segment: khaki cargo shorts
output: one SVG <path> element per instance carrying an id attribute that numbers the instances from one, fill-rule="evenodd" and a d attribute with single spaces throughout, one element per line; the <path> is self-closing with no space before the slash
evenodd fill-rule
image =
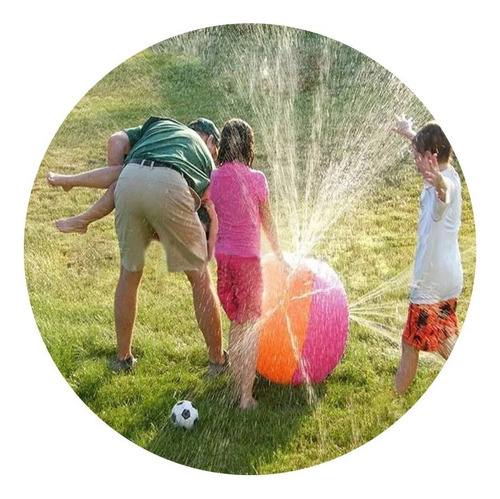
<path id="1" fill-rule="evenodd" d="M 196 211 L 197 203 L 184 178 L 175 170 L 164 167 L 153 167 L 130 163 L 123 169 L 117 182 L 114 195 L 115 205 L 115 227 L 119 243 L 121 263 L 125 269 L 132 272 L 143 270 L 145 263 L 145 254 L 155 231 L 165 251 L 168 270 L 174 272 L 200 269 L 207 260 L 207 245 L 206 236 Z"/>

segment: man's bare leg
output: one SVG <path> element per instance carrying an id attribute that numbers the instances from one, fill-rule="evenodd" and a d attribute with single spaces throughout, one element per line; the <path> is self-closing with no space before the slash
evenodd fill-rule
<path id="1" fill-rule="evenodd" d="M 116 288 L 114 306 L 115 322 L 115 326 L 117 342 L 117 354 L 119 360 L 125 360 L 133 356 L 131 347 L 133 330 L 137 309 L 137 298 L 139 285 L 142 277 L 142 271 L 135 272 L 131 272 L 121 267 L 119 280 Z"/>
<path id="2" fill-rule="evenodd" d="M 89 224 L 107 216 L 114 210 L 114 193 L 116 185 L 115 181 L 105 192 L 101 198 L 86 211 L 78 215 L 64 219 L 56 220 L 55 225 L 60 232 L 67 233 L 75 232 L 78 233 L 86 233 Z"/>
<path id="3" fill-rule="evenodd" d="M 204 265 L 203 268 L 197 271 L 187 271 L 185 272 L 192 287 L 193 295 L 193 300 L 197 322 L 203 334 L 208 350 L 209 361 L 215 364 L 223 364 L 225 361 L 222 346 L 221 318 L 220 311 L 211 280 L 207 265 Z"/>

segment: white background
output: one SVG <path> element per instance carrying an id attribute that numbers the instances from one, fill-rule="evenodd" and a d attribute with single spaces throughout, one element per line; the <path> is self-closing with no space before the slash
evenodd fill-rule
<path id="1" fill-rule="evenodd" d="M 23 498 L 38 494 L 50 498 L 109 497 L 174 497 L 178 495 L 209 497 L 256 493 L 267 497 L 276 493 L 292 497 L 396 497 L 498 497 L 498 382 L 497 357 L 499 328 L 497 312 L 498 246 L 498 100 L 498 17 L 491 1 L 459 2 L 315 1 L 275 4 L 269 1 L 110 2 L 19 1 L 1 16 L 1 70 L 0 74 L 2 173 L 1 219 L 2 223 L 2 297 L 0 370 L 1 389 L 0 488 L 3 498 Z M 111 430 L 80 401 L 56 369 L 39 335 L 30 306 L 24 276 L 23 231 L 30 190 L 44 154 L 59 126 L 85 93 L 107 73 L 133 55 L 156 42 L 197 28 L 237 22 L 272 23 L 310 30 L 352 46 L 386 67 L 413 91 L 446 130 L 464 170 L 474 209 L 478 247 L 475 285 L 469 311 L 453 356 L 423 398 L 399 421 L 367 445 L 331 462 L 302 471 L 262 477 L 238 477 L 204 472 L 176 465 L 141 449 Z M 423 435 L 412 427 L 427 428 Z"/>

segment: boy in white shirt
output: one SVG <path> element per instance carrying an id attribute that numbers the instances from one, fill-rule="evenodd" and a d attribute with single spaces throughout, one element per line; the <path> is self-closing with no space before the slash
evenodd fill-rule
<path id="1" fill-rule="evenodd" d="M 461 187 L 460 178 L 450 162 L 452 151 L 450 144 L 440 126 L 433 122 L 429 123 L 416 133 L 412 129 L 412 123 L 403 116 L 392 130 L 411 140 L 414 158 L 417 169 L 424 180 L 424 184 L 420 199 L 420 213 L 417 234 L 417 245 L 407 321 L 403 332 L 401 357 L 395 378 L 395 385 L 398 395 L 404 394 L 416 375 L 420 351 L 438 352 L 443 358 L 447 359 L 452 350 L 459 332 L 456 312 L 457 300 L 462 290 L 463 276 L 458 240 L 458 236 L 461 220 Z"/>

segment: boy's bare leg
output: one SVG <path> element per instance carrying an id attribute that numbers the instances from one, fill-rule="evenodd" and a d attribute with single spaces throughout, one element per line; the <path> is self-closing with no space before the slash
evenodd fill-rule
<path id="1" fill-rule="evenodd" d="M 101 198 L 86 211 L 78 215 L 64 219 L 60 219 L 55 222 L 55 226 L 60 232 L 67 233 L 75 232 L 78 233 L 86 233 L 89 224 L 103 218 L 109 214 L 114 210 L 114 193 L 116 185 L 115 181 L 105 192 Z"/>
<path id="2" fill-rule="evenodd" d="M 402 350 L 400 362 L 396 374 L 394 382 L 395 382 L 396 391 L 398 395 L 403 395 L 414 380 L 418 366 L 419 354 L 418 350 L 404 341 L 402 341 Z"/>
<path id="3" fill-rule="evenodd" d="M 106 189 L 117 180 L 123 168 L 122 164 L 113 166 L 106 166 L 78 174 L 64 175 L 51 172 L 47 172 L 47 182 L 54 187 L 61 187 L 66 191 L 68 191 L 74 187 L 82 187 Z"/>
<path id="4" fill-rule="evenodd" d="M 438 351 L 438 353 L 446 360 L 448 359 L 455 345 L 456 340 L 458 336 L 452 336 L 448 338 L 439 346 Z"/>
<path id="5" fill-rule="evenodd" d="M 237 397 L 239 398 L 239 406 L 242 410 L 254 407 L 259 403 L 252 396 L 257 360 L 257 351 L 258 329 L 255 322 L 248 321 L 240 324 L 233 321 L 230 327 L 230 340 L 229 353 L 231 360 L 231 371 L 233 375 Z"/>

